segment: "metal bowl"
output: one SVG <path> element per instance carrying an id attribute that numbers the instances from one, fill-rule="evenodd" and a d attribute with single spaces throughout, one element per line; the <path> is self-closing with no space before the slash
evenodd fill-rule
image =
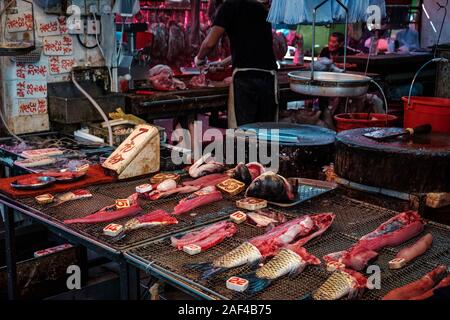
<path id="1" fill-rule="evenodd" d="M 290 88 L 295 92 L 307 95 L 325 97 L 355 97 L 363 95 L 367 93 L 371 79 L 370 77 L 345 73 L 323 72 L 314 71 L 314 80 L 311 80 L 311 71 L 296 71 L 288 73 L 290 81 Z"/>
<path id="2" fill-rule="evenodd" d="M 37 178 L 39 182 L 40 183 L 32 184 L 26 184 L 20 183 L 19 184 L 20 180 L 16 180 L 10 184 L 12 187 L 19 190 L 32 190 L 44 188 L 49 186 L 55 183 L 56 179 L 52 177 L 44 176 L 42 176 Z"/>

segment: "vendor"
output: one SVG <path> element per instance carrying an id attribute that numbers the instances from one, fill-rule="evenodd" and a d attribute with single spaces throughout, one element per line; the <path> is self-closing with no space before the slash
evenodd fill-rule
<path id="1" fill-rule="evenodd" d="M 228 124 L 231 129 L 246 124 L 260 122 L 271 122 L 276 119 L 278 111 L 276 61 L 273 49 L 273 41 L 271 24 L 267 22 L 268 10 L 268 0 L 226 0 L 218 10 L 211 30 L 207 37 L 202 44 L 199 52 L 195 59 L 195 64 L 199 67 L 206 66 L 207 57 L 214 49 L 222 35 L 226 32 L 230 39 L 232 58 L 232 64 L 234 69 L 232 85 L 230 87 L 230 92 L 228 112 Z"/>
<path id="2" fill-rule="evenodd" d="M 320 57 L 327 58 L 332 60 L 336 57 L 340 56 L 344 56 L 344 46 L 345 38 L 344 34 L 343 34 L 339 32 L 333 32 L 329 38 L 328 47 L 323 48 L 320 54 Z M 360 52 L 347 46 L 347 55 L 355 55 L 359 53 L 361 53 Z"/>

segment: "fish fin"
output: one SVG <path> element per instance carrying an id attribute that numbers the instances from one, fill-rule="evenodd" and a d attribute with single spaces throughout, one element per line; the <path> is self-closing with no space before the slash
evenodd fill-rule
<path id="1" fill-rule="evenodd" d="M 258 268 L 261 263 L 262 263 L 263 259 L 261 258 L 259 259 L 258 259 L 255 261 L 249 264 L 250 269 L 254 270 L 254 269 Z"/>
<path id="2" fill-rule="evenodd" d="M 313 294 L 309 293 L 299 298 L 298 300 L 305 300 L 303 301 L 313 300 L 312 295 Z"/>
<path id="3" fill-rule="evenodd" d="M 183 267 L 187 269 L 204 272 L 203 273 L 200 279 L 204 280 L 216 275 L 228 269 L 224 268 L 218 268 L 214 267 L 211 263 L 199 263 L 197 264 L 185 264 Z"/>
<path id="4" fill-rule="evenodd" d="M 255 272 L 244 275 L 240 277 L 249 281 L 248 289 L 247 290 L 252 294 L 256 294 L 262 291 L 268 287 L 272 282 L 272 280 L 257 277 Z"/>
<path id="5" fill-rule="evenodd" d="M 292 270 L 291 270 L 289 274 L 288 275 L 289 278 L 292 279 L 298 276 L 303 270 L 303 268 L 296 268 Z"/>

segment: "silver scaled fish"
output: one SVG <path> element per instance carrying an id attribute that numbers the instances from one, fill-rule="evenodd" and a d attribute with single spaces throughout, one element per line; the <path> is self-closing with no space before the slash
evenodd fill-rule
<path id="1" fill-rule="evenodd" d="M 354 299 L 359 297 L 362 295 L 367 284 L 367 280 L 365 276 L 355 271 L 347 269 L 344 269 L 335 271 L 313 294 L 312 297 L 315 300 L 337 300 L 342 298 L 347 297 L 347 299 Z"/>
<path id="2" fill-rule="evenodd" d="M 203 272 L 201 279 L 206 279 L 212 276 L 225 271 L 232 268 L 249 264 L 250 265 L 257 265 L 262 260 L 262 256 L 258 248 L 249 242 L 246 242 L 224 255 L 214 260 L 210 263 L 190 264 L 185 265 L 184 267 L 189 269 L 201 271 Z"/>
<path id="3" fill-rule="evenodd" d="M 316 265 L 320 264 L 320 260 L 310 254 L 302 247 L 295 248 L 291 246 L 290 247 L 284 248 L 279 251 L 277 255 L 262 267 L 255 272 L 248 275 L 240 276 L 249 281 L 249 285 L 248 289 L 251 294 L 257 293 L 267 288 L 271 283 L 277 279 L 287 275 L 294 277 L 299 274 L 309 265 Z"/>

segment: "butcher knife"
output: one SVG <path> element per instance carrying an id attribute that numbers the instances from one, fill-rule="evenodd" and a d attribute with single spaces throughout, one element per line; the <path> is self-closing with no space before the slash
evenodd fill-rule
<path id="1" fill-rule="evenodd" d="M 413 128 L 409 128 L 405 129 L 399 128 L 388 128 L 379 130 L 364 134 L 365 137 L 379 141 L 382 141 L 406 135 L 410 136 L 422 134 L 427 134 L 432 132 L 432 125 L 426 124 Z"/>

